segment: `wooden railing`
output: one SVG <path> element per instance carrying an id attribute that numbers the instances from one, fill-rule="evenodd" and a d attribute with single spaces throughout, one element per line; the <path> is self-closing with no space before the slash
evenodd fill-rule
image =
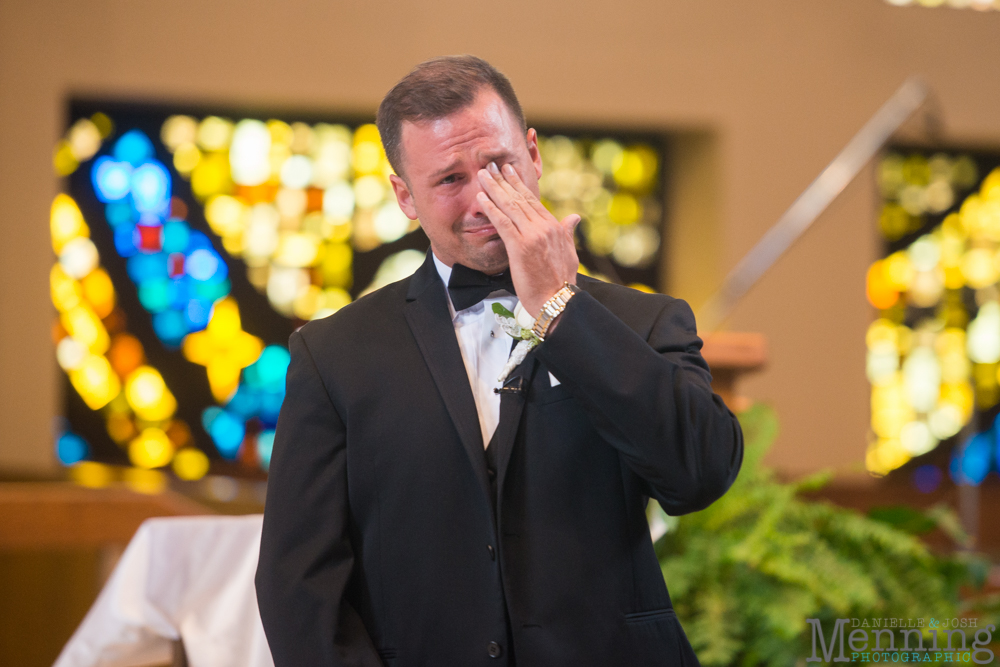
<path id="1" fill-rule="evenodd" d="M 744 376 L 765 368 L 767 358 L 766 339 L 761 333 L 729 332 L 722 331 L 709 334 L 704 337 L 703 355 L 710 368 L 713 377 L 712 388 L 735 413 L 749 406 L 749 400 L 740 395 L 737 382 Z"/>
<path id="2" fill-rule="evenodd" d="M 169 491 L 155 495 L 145 495 L 123 488 L 90 489 L 66 482 L 22 482 L 18 483 L 0 483 L 0 550 L 34 549 L 93 548 L 127 544 L 143 521 L 151 517 L 207 514 L 212 513 L 209 509 L 179 494 Z"/>

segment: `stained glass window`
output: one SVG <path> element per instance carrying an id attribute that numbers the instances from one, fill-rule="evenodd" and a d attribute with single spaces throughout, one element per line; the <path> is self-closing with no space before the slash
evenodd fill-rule
<path id="1" fill-rule="evenodd" d="M 54 151 L 54 165 L 66 185 L 52 203 L 50 224 L 55 261 L 51 273 L 51 296 L 59 314 L 53 328 L 58 362 L 66 376 L 64 419 L 56 436 L 56 454 L 85 483 L 99 485 L 122 473 L 139 487 L 154 490 L 165 485 L 164 469 L 185 480 L 197 480 L 209 473 L 260 476 L 267 470 L 288 362 L 287 336 L 305 321 L 325 317 L 367 292 L 409 275 L 423 261 L 428 242 L 419 225 L 401 213 L 389 184 L 390 167 L 371 119 L 186 109 L 79 100 L 71 104 L 69 129 Z M 557 216 L 582 213 L 578 242 L 585 271 L 646 289 L 656 284 L 663 217 L 663 149 L 658 137 L 609 132 L 544 132 L 539 143 L 546 169 L 539 185 L 543 200 Z"/>
<path id="2" fill-rule="evenodd" d="M 931 150 L 897 145 L 881 158 L 877 172 L 882 200 L 878 224 L 887 252 L 867 270 L 867 297 L 880 314 L 867 331 L 867 373 L 871 386 L 872 440 L 866 460 L 869 471 L 883 475 L 917 458 L 925 464 L 947 466 L 956 482 L 979 483 L 996 465 L 996 434 L 993 422 L 1000 404 L 998 373 L 1000 350 L 1000 155 L 960 150 Z M 939 448 L 941 442 L 957 443 L 956 447 Z"/>

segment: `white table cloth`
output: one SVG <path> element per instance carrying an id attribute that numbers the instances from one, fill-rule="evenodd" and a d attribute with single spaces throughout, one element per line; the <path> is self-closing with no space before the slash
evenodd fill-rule
<path id="1" fill-rule="evenodd" d="M 54 667 L 135 667 L 171 663 L 173 641 L 182 640 L 190 667 L 274 667 L 261 623 L 254 585 L 261 531 L 262 515 L 238 517 L 216 516 L 157 518 L 145 521 L 129 544 L 97 600 L 60 655 Z"/>

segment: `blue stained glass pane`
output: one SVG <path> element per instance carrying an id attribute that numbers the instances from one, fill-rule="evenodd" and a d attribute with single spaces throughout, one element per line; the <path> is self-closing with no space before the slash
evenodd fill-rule
<path id="1" fill-rule="evenodd" d="M 139 212 L 140 217 L 139 224 L 150 226 L 163 226 L 163 221 L 160 216 L 155 213 L 149 212 Z"/>
<path id="2" fill-rule="evenodd" d="M 265 392 L 260 395 L 260 407 L 258 415 L 262 423 L 268 426 L 275 426 L 277 422 L 278 417 L 284 398 L 284 391 L 280 392 Z"/>
<path id="3" fill-rule="evenodd" d="M 285 377 L 290 360 L 289 352 L 282 346 L 272 345 L 265 348 L 256 362 L 245 370 L 244 375 L 247 383 L 264 391 L 283 394 Z"/>
<path id="4" fill-rule="evenodd" d="M 983 481 L 990 470 L 992 465 L 995 445 L 992 431 L 986 431 L 975 435 L 964 445 L 955 450 L 953 454 L 950 469 L 951 475 L 956 483 L 978 485 Z"/>
<path id="5" fill-rule="evenodd" d="M 138 219 L 138 213 L 128 201 L 113 201 L 106 206 L 105 212 L 106 218 L 109 224 L 116 228 L 120 225 L 128 223 L 135 223 Z"/>
<path id="6" fill-rule="evenodd" d="M 245 434 L 245 424 L 235 416 L 223 410 L 212 420 L 209 432 L 220 454 L 227 459 L 234 459 L 237 455 Z"/>
<path id="7" fill-rule="evenodd" d="M 938 466 L 931 464 L 919 466 L 914 472 L 913 477 L 913 482 L 917 489 L 922 493 L 931 493 L 938 489 L 943 477 L 941 469 Z"/>
<path id="8" fill-rule="evenodd" d="M 192 331 L 200 331 L 206 327 L 210 318 L 213 302 L 196 299 L 191 299 L 187 304 L 185 311 L 185 317 Z"/>
<path id="9" fill-rule="evenodd" d="M 262 469 L 268 470 L 274 445 L 275 431 L 271 430 L 265 430 L 260 433 L 257 439 L 258 453 L 260 457 Z"/>
<path id="10" fill-rule="evenodd" d="M 154 161 L 145 163 L 133 171 L 131 178 L 131 188 L 133 201 L 137 210 L 143 213 L 165 214 L 169 209 L 169 203 L 171 187 L 170 175 L 160 163 Z"/>
<path id="11" fill-rule="evenodd" d="M 222 408 L 212 406 L 205 409 L 202 414 L 202 425 L 206 432 L 210 432 L 215 419 L 223 412 Z"/>
<path id="12" fill-rule="evenodd" d="M 229 280 L 227 279 L 220 282 L 208 281 L 210 282 L 196 281 L 193 284 L 193 295 L 200 300 L 207 301 L 214 303 L 215 301 L 228 295 L 231 287 Z"/>
<path id="13" fill-rule="evenodd" d="M 209 238 L 202 232 L 195 230 L 191 230 L 190 232 L 188 244 L 186 251 L 189 254 L 195 250 L 201 248 L 213 249 L 213 246 Z"/>
<path id="14" fill-rule="evenodd" d="M 163 278 L 155 278 L 142 281 L 139 285 L 138 290 L 138 296 L 141 303 L 146 310 L 154 313 L 158 313 L 167 309 L 170 304 L 170 280 Z"/>
<path id="15" fill-rule="evenodd" d="M 170 307 L 183 315 L 183 311 L 185 310 L 190 299 L 190 290 L 189 279 L 185 276 L 171 280 L 169 292 L 170 300 Z"/>
<path id="16" fill-rule="evenodd" d="M 240 383 L 239 387 L 227 405 L 227 410 L 239 416 L 245 420 L 255 416 L 259 409 L 259 398 L 256 393 L 245 383 Z"/>
<path id="17" fill-rule="evenodd" d="M 127 272 L 134 282 L 138 284 L 151 280 L 164 279 L 168 278 L 168 259 L 165 253 L 160 252 L 153 254 L 136 254 L 129 258 L 127 262 Z"/>
<path id="18" fill-rule="evenodd" d="M 135 233 L 136 225 L 129 223 L 124 223 L 115 228 L 114 235 L 114 241 L 116 249 L 119 255 L 125 258 L 129 258 L 136 254 L 137 250 L 135 242 Z"/>
<path id="19" fill-rule="evenodd" d="M 116 142 L 114 146 L 113 153 L 117 160 L 129 163 L 133 166 L 138 166 L 143 162 L 150 158 L 154 155 L 153 145 L 147 136 L 139 130 L 130 130 L 120 137 Z"/>
<path id="20" fill-rule="evenodd" d="M 224 260 L 216 253 L 212 252 L 219 262 L 216 265 L 214 274 L 206 282 L 219 283 L 227 281 L 228 273 L 228 266 Z"/>
<path id="21" fill-rule="evenodd" d="M 205 248 L 200 248 L 188 255 L 185 265 L 185 272 L 196 280 L 203 281 L 209 280 L 215 276 L 222 261 L 213 251 Z"/>
<path id="22" fill-rule="evenodd" d="M 243 370 L 243 380 L 252 388 L 256 391 L 263 391 L 262 382 L 259 375 L 259 371 L 254 363 Z"/>
<path id="23" fill-rule="evenodd" d="M 187 324 L 182 314 L 175 310 L 165 310 L 154 315 L 153 320 L 153 324 L 154 330 L 161 341 L 169 345 L 179 345 L 183 338 L 189 331 Z"/>
<path id="24" fill-rule="evenodd" d="M 91 172 L 92 182 L 99 200 L 106 203 L 123 199 L 129 192 L 132 170 L 131 165 L 126 162 L 116 162 L 105 155 L 95 161 Z"/>
<path id="25" fill-rule="evenodd" d="M 59 460 L 63 465 L 72 465 L 87 458 L 89 454 L 89 444 L 81 437 L 72 433 L 65 433 L 58 438 L 56 442 L 56 453 Z"/>
<path id="26" fill-rule="evenodd" d="M 167 253 L 176 253 L 183 252 L 188 246 L 190 235 L 190 230 L 186 222 L 178 220 L 170 220 L 164 225 L 163 238 L 163 250 Z"/>

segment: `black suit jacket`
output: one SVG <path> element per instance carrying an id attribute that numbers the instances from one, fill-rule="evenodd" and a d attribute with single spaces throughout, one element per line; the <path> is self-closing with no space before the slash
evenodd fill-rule
<path id="1" fill-rule="evenodd" d="M 502 394 L 500 424 L 494 437 L 497 497 L 494 511 L 476 408 L 449 313 L 446 290 L 429 256 L 413 277 L 388 286 L 293 334 L 286 393 L 273 449 L 256 586 L 261 616 L 276 666 L 381 665 L 502 666 L 514 652 L 518 667 L 669 665 L 698 664 L 674 614 L 649 535 L 644 506 L 651 495 L 674 516 L 704 508 L 728 490 L 742 462 L 742 436 L 737 420 L 713 392 L 691 311 L 685 302 L 579 277 L 581 292 L 569 303 L 556 330 L 512 374 L 522 379 L 524 392 Z M 551 387 L 549 371 L 562 383 Z"/>

